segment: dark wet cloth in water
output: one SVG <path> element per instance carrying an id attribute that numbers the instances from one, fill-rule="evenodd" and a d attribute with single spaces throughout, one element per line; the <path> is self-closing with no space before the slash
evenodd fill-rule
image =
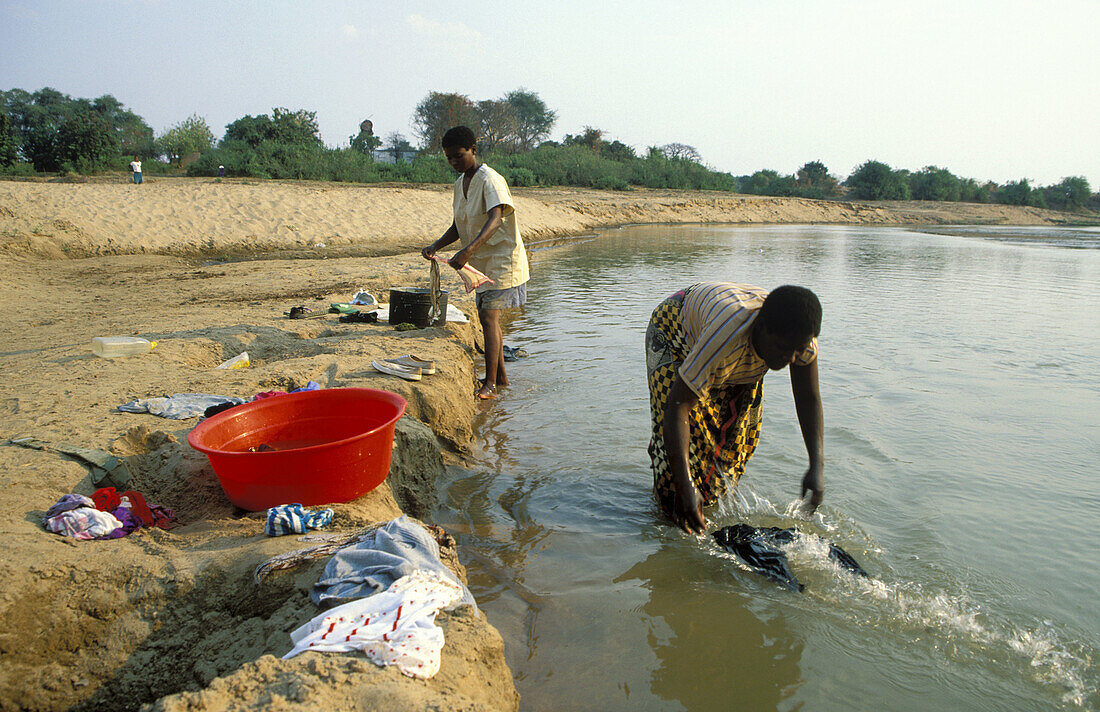
<path id="1" fill-rule="evenodd" d="M 753 570 L 791 590 L 801 591 L 805 588 L 790 571 L 786 555 L 779 546 L 793 542 L 799 532 L 794 529 L 780 529 L 776 527 L 761 528 L 743 524 L 737 524 L 714 531 L 713 536 L 720 546 L 734 554 Z M 838 546 L 829 542 L 829 557 L 849 571 L 865 578 L 867 574 L 850 555 Z"/>

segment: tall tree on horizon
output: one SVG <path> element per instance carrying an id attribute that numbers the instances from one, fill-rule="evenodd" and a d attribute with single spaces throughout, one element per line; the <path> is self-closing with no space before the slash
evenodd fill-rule
<path id="1" fill-rule="evenodd" d="M 420 140 L 422 149 L 431 153 L 441 152 L 441 140 L 444 133 L 454 126 L 465 125 L 476 132 L 479 123 L 476 105 L 467 96 L 455 93 L 442 93 L 433 91 L 417 105 L 412 118 L 414 134 Z"/>
<path id="2" fill-rule="evenodd" d="M 506 101 L 500 100 L 484 100 L 477 103 L 476 108 L 478 119 L 478 125 L 472 128 L 477 136 L 479 150 L 504 150 L 512 153 L 518 147 L 519 121 L 512 105 Z"/>
<path id="3" fill-rule="evenodd" d="M 664 155 L 671 160 L 684 160 L 697 163 L 701 163 L 701 156 L 695 147 L 682 143 L 674 142 L 662 146 L 661 150 Z"/>
<path id="4" fill-rule="evenodd" d="M 143 157 L 152 158 L 156 153 L 154 142 L 154 131 L 141 117 L 125 107 L 122 103 L 110 94 L 106 94 L 91 101 L 91 108 L 107 122 L 118 143 L 120 153 L 125 156 L 139 155 Z"/>
<path id="5" fill-rule="evenodd" d="M 394 164 L 398 161 L 401 155 L 415 150 L 407 140 L 404 135 L 395 131 L 388 134 L 382 145 L 382 150 L 389 153 L 393 156 Z"/>
<path id="6" fill-rule="evenodd" d="M 201 153 L 213 147 L 215 139 L 213 134 L 205 119 L 196 113 L 167 130 L 156 140 L 157 151 L 170 162 L 177 163 L 186 156 L 196 153 Z"/>
<path id="7" fill-rule="evenodd" d="M 540 142 L 548 137 L 550 131 L 557 119 L 557 114 L 548 108 L 543 100 L 534 92 L 521 88 L 507 93 L 504 100 L 512 107 L 517 124 L 516 131 L 516 148 L 521 151 L 530 151 Z"/>
<path id="8" fill-rule="evenodd" d="M 6 109 L 0 106 L 0 166 L 8 166 L 13 164 L 19 159 L 19 143 L 12 120 Z"/>

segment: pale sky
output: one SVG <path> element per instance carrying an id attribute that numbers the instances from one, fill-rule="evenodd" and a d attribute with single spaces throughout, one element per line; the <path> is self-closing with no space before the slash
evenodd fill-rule
<path id="1" fill-rule="evenodd" d="M 536 92 L 560 116 L 550 138 L 558 139 L 592 125 L 643 153 L 647 146 L 678 142 L 695 146 L 709 166 L 741 176 L 767 167 L 789 175 L 809 160 L 820 160 L 841 180 L 868 158 L 913 171 L 934 164 L 964 177 L 1002 182 L 1024 178 L 1045 186 L 1081 174 L 1100 192 L 1100 0 L 907 0 L 806 0 L 646 1 L 444 2 L 436 0 L 389 2 L 194 0 L 0 0 L 0 88 L 34 91 L 47 85 L 77 98 L 112 94 L 160 133 L 195 112 L 204 117 L 220 139 L 226 124 L 244 115 L 267 113 L 275 106 L 316 111 L 325 143 L 344 146 L 363 118 L 370 118 L 380 138 L 396 130 L 412 140 L 411 119 L 416 104 L 431 91 L 466 93 L 474 101 L 499 97 L 520 87 Z"/>

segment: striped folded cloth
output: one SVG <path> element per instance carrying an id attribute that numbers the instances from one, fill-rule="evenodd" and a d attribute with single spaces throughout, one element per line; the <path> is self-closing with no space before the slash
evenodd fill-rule
<path id="1" fill-rule="evenodd" d="M 314 512 L 303 509 L 302 505 L 297 503 L 276 506 L 268 509 L 265 533 L 269 536 L 278 536 L 292 534 L 302 534 L 311 529 L 318 529 L 331 523 L 334 515 L 334 509 L 328 508 Z"/>

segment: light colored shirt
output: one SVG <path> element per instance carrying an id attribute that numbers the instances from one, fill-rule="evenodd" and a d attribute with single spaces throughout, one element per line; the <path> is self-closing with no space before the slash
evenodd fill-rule
<path id="1" fill-rule="evenodd" d="M 502 226 L 469 258 L 469 264 L 493 280 L 492 284 L 487 283 L 478 287 L 477 292 L 515 287 L 529 281 L 529 268 L 526 252 L 516 217 L 514 203 L 505 179 L 488 165 L 481 164 L 471 180 L 467 192 L 463 194 L 463 175 L 455 182 L 453 203 L 454 220 L 463 248 L 475 240 L 488 218 L 488 211 L 497 206 L 502 206 Z"/>
<path id="2" fill-rule="evenodd" d="M 751 285 L 712 282 L 695 285 L 686 296 L 680 312 L 680 329 L 688 353 L 680 367 L 679 374 L 692 391 L 701 396 L 712 386 L 755 383 L 769 371 L 766 362 L 757 355 L 751 343 L 752 328 L 769 291 Z M 817 358 L 817 341 L 815 337 L 806 348 L 796 353 L 794 363 L 805 366 L 811 363 Z"/>
<path id="3" fill-rule="evenodd" d="M 131 171 L 140 173 L 142 170 L 142 165 L 140 161 L 132 161 L 130 164 Z"/>

